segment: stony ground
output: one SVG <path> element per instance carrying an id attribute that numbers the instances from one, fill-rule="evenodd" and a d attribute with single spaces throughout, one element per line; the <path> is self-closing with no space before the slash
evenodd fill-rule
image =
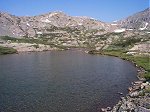
<path id="1" fill-rule="evenodd" d="M 121 97 L 121 99 L 113 108 L 109 107 L 102 109 L 102 111 L 107 112 L 150 112 L 150 82 L 136 81 L 134 82 L 132 87 L 129 87 L 129 95 L 128 93 L 126 97 Z"/>

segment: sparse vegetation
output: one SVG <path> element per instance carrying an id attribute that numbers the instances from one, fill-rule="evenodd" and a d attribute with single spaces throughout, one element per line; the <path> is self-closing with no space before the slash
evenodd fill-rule
<path id="1" fill-rule="evenodd" d="M 148 80 L 150 80 L 150 72 L 148 70 L 148 72 L 144 74 L 144 77 Z"/>
<path id="2" fill-rule="evenodd" d="M 17 53 L 17 50 L 13 49 L 14 48 L 4 47 L 0 46 L 0 55 L 3 54 L 10 54 Z"/>
<path id="3" fill-rule="evenodd" d="M 146 88 L 144 92 L 146 93 L 150 93 L 150 87 Z"/>
<path id="4" fill-rule="evenodd" d="M 105 50 L 101 52 L 103 53 L 101 54 L 107 55 L 116 56 L 121 58 L 127 60 L 131 61 L 135 63 L 140 67 L 144 68 L 146 71 L 145 73 L 140 76 L 147 78 L 145 79 L 150 80 L 150 60 L 149 56 L 145 56 L 139 55 L 135 56 L 126 54 L 126 51 L 120 50 Z"/>
<path id="5" fill-rule="evenodd" d="M 1 39 L 6 41 L 10 40 L 11 42 L 22 43 L 30 43 L 43 44 L 49 44 L 46 42 L 48 41 L 44 39 L 46 38 L 42 39 L 38 39 L 28 38 L 16 38 L 7 36 L 3 36 L 1 37 L 0 38 Z"/>
<path id="6" fill-rule="evenodd" d="M 128 38 L 126 39 L 120 39 L 113 43 L 114 46 L 115 44 L 115 46 L 124 48 L 130 46 L 134 45 L 136 43 L 141 41 L 141 39 L 139 38 Z"/>

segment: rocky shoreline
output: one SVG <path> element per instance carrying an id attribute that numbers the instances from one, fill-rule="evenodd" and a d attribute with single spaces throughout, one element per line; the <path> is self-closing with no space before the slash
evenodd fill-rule
<path id="1" fill-rule="evenodd" d="M 132 86 L 128 88 L 129 93 L 124 97 L 121 97 L 120 101 L 112 108 L 110 107 L 105 108 L 101 108 L 102 111 L 105 112 L 150 112 L 150 81 L 146 81 L 146 80 L 140 77 L 141 74 L 145 72 L 145 70 L 137 65 L 135 64 L 137 63 L 132 62 L 135 66 L 136 67 L 138 68 L 138 72 L 137 76 L 139 80 L 138 81 L 132 82 Z M 128 59 L 127 61 L 129 61 Z"/>
<path id="2" fill-rule="evenodd" d="M 129 87 L 129 92 L 125 97 L 121 97 L 121 100 L 111 109 L 110 109 L 107 107 L 106 109 L 102 109 L 102 111 L 107 112 L 150 112 L 150 91 L 149 93 L 150 84 L 149 82 L 137 81 L 134 82 L 132 87 Z"/>
<path id="3" fill-rule="evenodd" d="M 146 81 L 146 79 L 141 77 L 143 74 L 147 72 L 144 68 L 140 67 L 133 61 L 128 59 L 129 58 L 124 58 L 124 57 L 112 54 L 111 53 L 109 54 L 105 53 L 107 54 L 97 51 L 93 51 L 93 50 L 91 51 L 86 51 L 86 53 L 93 54 L 106 55 L 110 56 L 117 57 L 130 62 L 138 69 L 137 71 L 137 73 L 138 71 L 137 76 L 139 80 L 134 82 L 132 82 L 132 86 L 128 88 L 128 93 L 125 97 L 121 97 L 120 101 L 114 106 L 112 108 L 110 107 L 105 108 L 101 108 L 101 111 L 106 112 L 150 112 L 150 81 Z M 118 93 L 121 95 L 122 95 L 122 93 Z"/>

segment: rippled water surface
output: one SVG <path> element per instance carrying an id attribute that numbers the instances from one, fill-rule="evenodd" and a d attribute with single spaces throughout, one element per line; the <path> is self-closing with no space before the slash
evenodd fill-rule
<path id="1" fill-rule="evenodd" d="M 75 50 L 70 51 L 57 51 L 47 52 L 31 53 L 27 53 L 8 55 L 1 55 L 0 58 L 0 112 L 96 112 L 100 111 L 101 107 L 105 107 L 114 105 L 120 98 L 119 92 L 126 94 L 128 86 L 130 86 L 132 81 L 137 80 L 136 75 L 136 68 L 132 64 L 128 62 L 115 57 L 103 56 L 91 55 Z"/>

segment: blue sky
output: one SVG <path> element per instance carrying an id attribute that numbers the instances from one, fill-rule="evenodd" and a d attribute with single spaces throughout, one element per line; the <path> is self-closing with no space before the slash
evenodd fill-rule
<path id="1" fill-rule="evenodd" d="M 108 22 L 112 22 L 112 21 L 121 19 L 140 11 L 141 11 L 149 7 L 149 0 L 0 0 L 0 11 L 8 12 L 9 13 L 19 16 L 30 16 L 37 15 L 49 12 L 56 11 L 62 11 L 72 16 L 87 16 L 103 21 Z"/>

